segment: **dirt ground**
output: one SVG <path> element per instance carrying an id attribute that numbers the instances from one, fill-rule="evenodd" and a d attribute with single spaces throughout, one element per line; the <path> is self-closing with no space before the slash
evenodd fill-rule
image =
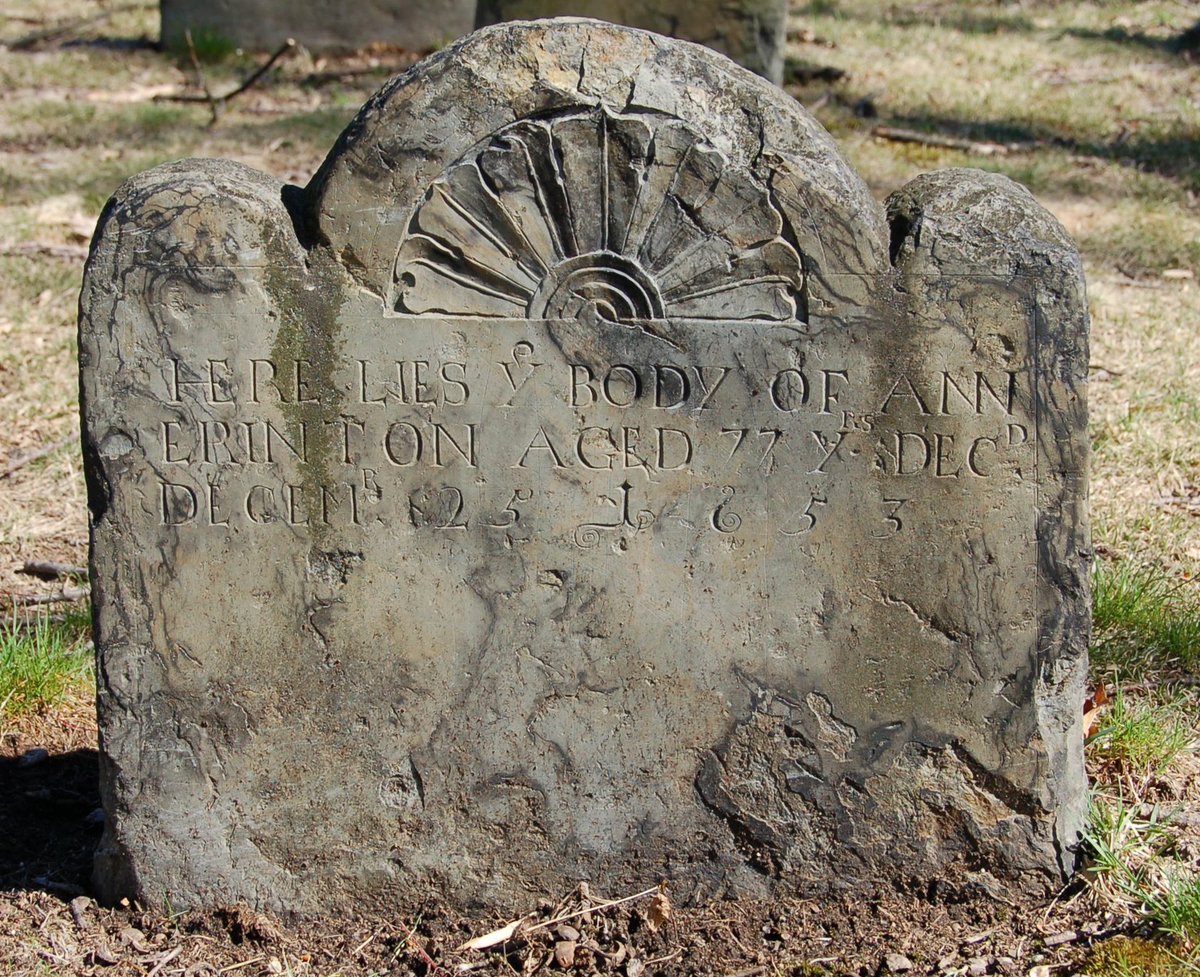
<path id="1" fill-rule="evenodd" d="M 993 168 L 1026 182 L 1081 243 L 1089 276 L 1092 313 L 1093 516 L 1100 556 L 1160 565 L 1185 587 L 1200 587 L 1200 371 L 1196 274 L 1200 273 L 1200 82 L 1193 52 L 1175 42 L 1200 11 L 1177 1 L 876 4 L 826 1 L 793 4 L 790 54 L 801 61 L 846 74 L 812 73 L 788 89 L 828 127 L 880 199 L 921 171 L 954 164 Z M 530 907 L 526 933 L 497 948 L 459 952 L 455 948 L 510 921 L 483 913 L 467 918 L 436 902 L 436 893 L 413 894 L 402 914 L 301 921 L 275 919 L 235 905 L 212 912 L 173 912 L 172 907 L 98 906 L 90 894 L 90 856 L 101 829 L 94 716 L 86 695 L 0 729 L 0 975 L 245 975 L 610 973 L 625 975 L 943 974 L 947 977 L 1128 973 L 1106 963 L 1114 946 L 1162 956 L 1139 942 L 1146 930 L 1092 896 L 1083 880 L 1051 902 L 1031 906 L 949 885 L 919 892 L 879 888 L 870 899 L 673 905 L 667 919 L 654 893 L 605 909 L 598 904 L 633 893 L 586 893 L 572 880 Z M 201 67 L 157 51 L 155 6 L 76 0 L 11 0 L 0 13 L 0 452 L 0 606 L 60 598 L 71 580 L 42 581 L 19 572 L 27 559 L 86 565 L 87 518 L 78 444 L 74 351 L 75 302 L 88 239 L 103 202 L 125 176 L 185 155 L 228 156 L 303 185 L 365 97 L 417 55 L 385 47 L 334 60 L 296 51 L 219 114 L 187 97 L 232 90 L 264 57 L 240 53 Z M 1192 761 L 1161 792 L 1173 809 L 1200 810 L 1200 778 Z M 881 137 L 880 125 L 955 138 L 959 148 Z"/>
<path id="2" fill-rule="evenodd" d="M 74 741 L 35 723 L 5 739 L 0 765 L 0 937 L 0 972 L 11 974 L 205 975 L 241 972 L 254 975 L 513 974 L 565 972 L 646 975 L 920 974 L 971 975 L 1076 972 L 1095 947 L 1125 930 L 1116 920 L 1096 913 L 1076 892 L 1049 904 L 1028 905 L 949 886 L 925 892 L 903 892 L 881 886 L 870 898 L 721 902 L 697 907 L 671 906 L 665 921 L 652 912 L 655 892 L 611 908 L 594 908 L 625 893 L 596 893 L 565 880 L 559 901 L 530 904 L 528 926 L 568 916 L 563 922 L 519 936 L 503 946 L 473 952 L 455 949 L 511 921 L 483 915 L 467 917 L 439 903 L 433 893 L 410 899 L 404 915 L 372 914 L 353 919 L 284 920 L 235 905 L 205 912 L 171 912 L 170 907 L 100 906 L 89 896 L 91 853 L 101 829 L 95 750 L 77 745 L 88 733 L 83 727 Z M 28 764 L 34 743 L 53 746 L 49 755 Z M 564 964 L 562 944 L 573 944 L 568 966 Z"/>

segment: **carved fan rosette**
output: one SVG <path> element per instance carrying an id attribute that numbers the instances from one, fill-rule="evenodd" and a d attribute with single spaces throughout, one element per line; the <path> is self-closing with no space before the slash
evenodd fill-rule
<path id="1" fill-rule="evenodd" d="M 803 317 L 804 272 L 798 251 L 785 239 L 785 225 L 766 188 L 748 172 L 735 167 L 686 123 L 653 114 L 616 114 L 599 108 L 535 120 L 522 120 L 502 128 L 442 173 L 416 208 L 397 258 L 395 307 L 400 313 L 573 320 L 589 309 L 610 322 L 677 318 L 794 321 Z"/>

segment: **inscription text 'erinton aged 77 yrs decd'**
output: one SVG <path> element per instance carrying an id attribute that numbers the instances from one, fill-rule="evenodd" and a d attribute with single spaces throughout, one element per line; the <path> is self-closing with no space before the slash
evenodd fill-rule
<path id="1" fill-rule="evenodd" d="M 80 355 L 93 559 L 106 832 L 96 863 L 102 891 L 194 905 L 236 901 L 313 912 L 436 888 L 452 901 L 513 904 L 581 877 L 606 886 L 672 877 L 682 898 L 853 890 L 877 881 L 954 880 L 1050 892 L 1071 871 L 1085 804 L 1078 708 L 1087 636 L 1086 403 L 1087 319 L 1077 250 L 1025 190 L 1000 177 L 958 169 L 917 179 L 879 207 L 822 130 L 793 100 L 709 51 L 596 21 L 562 20 L 486 28 L 395 79 L 368 103 L 304 190 L 225 161 L 184 161 L 146 172 L 122 187 L 102 216 L 81 299 Z"/>

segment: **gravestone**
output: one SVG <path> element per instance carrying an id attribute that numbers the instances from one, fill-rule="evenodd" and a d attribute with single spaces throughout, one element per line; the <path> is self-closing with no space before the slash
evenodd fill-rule
<path id="1" fill-rule="evenodd" d="M 1060 227 L 1022 188 L 999 176 L 957 169 L 917 179 L 880 207 L 819 125 L 792 100 L 706 49 L 607 24 L 572 19 L 483 29 L 390 83 L 364 107 L 307 188 L 290 187 L 233 162 L 189 159 L 133 177 L 103 211 L 81 297 L 80 351 L 106 829 L 96 866 L 101 892 L 179 906 L 240 901 L 304 913 L 439 895 L 518 908 L 583 878 L 606 888 L 670 878 L 680 899 L 948 882 L 1044 893 L 1069 875 L 1085 809 L 1080 710 L 1088 628 L 1085 388 L 1087 319 L 1078 253 Z"/>
<path id="2" fill-rule="evenodd" d="M 777 84 L 782 82 L 787 26 L 788 0 L 640 0 L 478 0 L 476 24 L 481 27 L 502 22 L 564 16 L 580 16 L 608 21 L 702 44 L 718 51 L 747 68 Z"/>
<path id="3" fill-rule="evenodd" d="M 329 0 L 292 3 L 281 0 L 160 0 L 161 38 L 163 45 L 172 49 L 184 48 L 187 30 L 196 38 L 209 37 L 250 49 L 274 49 L 290 37 L 314 52 L 336 52 L 353 50 L 381 42 L 417 52 L 432 50 L 458 38 L 472 30 L 475 14 L 475 0 L 358 0 L 352 4 Z"/>

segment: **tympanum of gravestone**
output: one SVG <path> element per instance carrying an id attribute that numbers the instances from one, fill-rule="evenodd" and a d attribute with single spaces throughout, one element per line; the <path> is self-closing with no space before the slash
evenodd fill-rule
<path id="1" fill-rule="evenodd" d="M 356 0 L 352 4 L 335 0 L 306 0 L 298 3 L 287 0 L 160 0 L 161 38 L 164 45 L 173 48 L 183 47 L 188 30 L 197 38 L 207 35 L 239 46 L 256 49 L 274 48 L 290 37 L 313 51 L 332 52 L 351 50 L 378 43 L 392 44 L 414 51 L 427 51 L 454 40 L 472 30 L 475 14 L 475 0 Z"/>
<path id="2" fill-rule="evenodd" d="M 788 0 L 613 0 L 479 0 L 475 23 L 481 27 L 506 21 L 565 16 L 580 16 L 608 21 L 702 44 L 720 52 L 738 63 L 778 84 L 782 81 L 788 10 Z"/>
<path id="3" fill-rule="evenodd" d="M 1080 707 L 1088 627 L 1085 396 L 1087 318 L 1078 252 L 1024 189 L 1001 177 L 957 169 L 916 179 L 880 208 L 816 122 L 788 97 L 713 52 L 630 29 L 574 19 L 484 29 L 392 81 L 362 109 L 307 188 L 289 187 L 233 162 L 189 159 L 133 177 L 104 209 L 82 287 L 80 342 L 106 828 L 96 867 L 101 891 L 182 905 L 237 901 L 304 912 L 426 895 L 520 907 L 579 878 L 610 887 L 671 878 L 678 898 L 837 890 L 938 879 L 1044 893 L 1068 875 L 1085 808 Z"/>

